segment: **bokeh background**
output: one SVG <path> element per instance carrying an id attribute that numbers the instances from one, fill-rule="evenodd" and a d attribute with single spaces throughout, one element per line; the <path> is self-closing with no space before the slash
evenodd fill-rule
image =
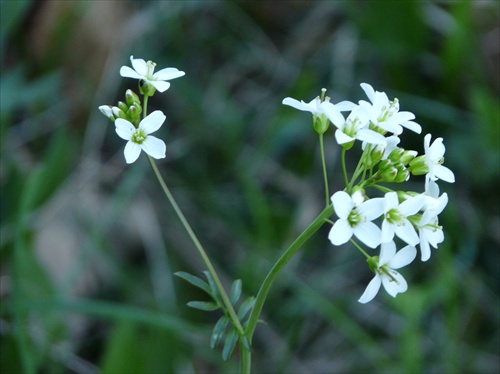
<path id="1" fill-rule="evenodd" d="M 409 282 L 409 291 L 393 299 L 383 291 L 367 306 L 356 302 L 372 276 L 363 258 L 352 246 L 334 247 L 327 241 L 328 224 L 319 231 L 282 273 L 271 291 L 254 339 L 254 372 L 278 373 L 403 372 L 452 373 L 458 372 L 499 373 L 499 326 L 500 243 L 499 172 L 500 2 L 493 1 L 1 1 L 1 155 L 0 372 L 5 373 L 229 373 L 237 371 L 237 359 L 222 363 L 220 347 L 213 352 L 209 347 L 210 330 L 220 314 L 199 312 L 184 305 L 191 300 L 206 300 L 205 295 L 171 274 L 181 270 L 201 275 L 203 264 L 163 196 L 144 156 L 128 167 L 123 158 L 124 141 L 116 136 L 113 125 L 96 108 L 122 100 L 127 87 L 137 91 L 136 81 L 119 77 L 119 67 L 130 64 L 129 55 L 155 61 L 159 68 L 173 66 L 186 72 L 166 93 L 150 98 L 149 110 L 162 109 L 168 119 L 157 135 L 167 141 L 167 158 L 158 163 L 175 196 L 210 255 L 227 288 L 234 279 L 242 279 L 244 296 L 255 295 L 267 271 L 288 245 L 322 209 L 324 198 L 318 144 L 309 115 L 280 104 L 285 96 L 311 101 L 325 87 L 333 101 L 366 99 L 359 85 L 364 81 L 400 100 L 401 108 L 415 113 L 424 132 L 445 138 L 447 166 L 455 172 L 456 184 L 440 184 L 451 200 L 441 217 L 446 239 L 427 263 L 416 262 L 402 271 Z M 337 147 L 331 129 L 326 135 L 327 158 L 332 192 L 343 188 Z M 423 152 L 423 136 L 405 132 L 400 145 Z M 413 178 L 408 188 L 423 190 L 423 178 Z"/>

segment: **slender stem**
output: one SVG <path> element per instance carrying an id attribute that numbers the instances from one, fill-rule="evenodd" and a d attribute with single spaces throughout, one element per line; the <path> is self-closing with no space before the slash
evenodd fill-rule
<path id="1" fill-rule="evenodd" d="M 320 150 L 322 163 L 324 182 L 325 190 L 325 194 L 326 206 L 330 205 L 329 204 L 329 196 L 330 198 L 329 191 L 327 174 L 325 157 L 323 139 L 323 134 L 319 134 Z"/>
<path id="2" fill-rule="evenodd" d="M 366 253 L 367 252 L 363 250 L 361 246 L 356 243 L 353 239 L 350 239 L 350 241 L 364 256 L 368 259 L 372 257 L 370 256 Z"/>
<path id="3" fill-rule="evenodd" d="M 257 295 L 255 303 L 248 321 L 245 333 L 251 342 L 258 320 L 267 296 L 273 283 L 277 276 L 300 248 L 324 223 L 327 218 L 332 215 L 334 211 L 332 205 L 328 205 L 316 218 L 296 239 L 277 261 L 269 272 L 261 286 Z"/>
<path id="4" fill-rule="evenodd" d="M 148 98 L 148 96 L 146 95 L 144 95 L 143 110 L 143 117 L 144 119 L 147 115 Z"/>
<path id="5" fill-rule="evenodd" d="M 350 192 L 350 188 L 348 188 L 349 183 L 347 173 L 346 165 L 345 161 L 345 157 L 346 149 L 344 148 L 342 148 L 341 157 L 341 161 L 343 173 L 345 185 L 348 190 L 347 192 Z"/>
<path id="6" fill-rule="evenodd" d="M 243 343 L 240 342 L 240 374 L 250 374 L 251 372 L 251 356 L 252 358 L 251 352 L 247 351 L 243 344 Z"/>
<path id="7" fill-rule="evenodd" d="M 148 154 L 148 159 L 153 170 L 161 186 L 163 191 L 170 203 L 182 224 L 195 246 L 203 260 L 208 270 L 212 276 L 225 306 L 227 309 L 234 325 L 237 329 L 240 335 L 244 334 L 244 330 L 235 311 L 209 258 L 205 251 L 179 207 L 159 171 L 153 159 Z"/>

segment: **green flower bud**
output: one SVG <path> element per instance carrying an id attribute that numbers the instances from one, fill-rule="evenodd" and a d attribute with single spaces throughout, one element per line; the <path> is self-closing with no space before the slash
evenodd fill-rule
<path id="1" fill-rule="evenodd" d="M 129 107 L 133 105 L 133 104 L 137 104 L 140 105 L 141 103 L 139 98 L 137 94 L 134 93 L 131 89 L 127 89 L 125 94 L 126 100 L 126 102 Z"/>
<path id="2" fill-rule="evenodd" d="M 342 144 L 342 146 L 346 151 L 351 149 L 353 146 L 355 142 L 356 141 L 352 141 L 352 142 Z"/>
<path id="3" fill-rule="evenodd" d="M 400 148 L 396 148 L 389 154 L 388 159 L 394 162 L 396 162 L 400 161 L 400 159 L 404 152 L 404 149 Z"/>
<path id="4" fill-rule="evenodd" d="M 402 164 L 405 166 L 416 157 L 417 153 L 416 151 L 409 150 L 405 150 L 402 155 L 400 159 L 401 164 Z"/>
<path id="5" fill-rule="evenodd" d="M 113 105 L 112 110 L 113 114 L 115 118 L 118 118 L 127 119 L 127 117 L 124 111 L 118 107 L 114 106 Z"/>
<path id="6" fill-rule="evenodd" d="M 140 121 L 140 117 L 141 113 L 140 107 L 138 108 L 137 106 L 133 105 L 129 108 L 129 109 L 126 114 L 132 124 L 133 123 L 134 125 L 138 125 Z"/>
<path id="7" fill-rule="evenodd" d="M 371 167 L 372 167 L 378 163 L 382 158 L 384 154 L 385 148 L 385 146 L 380 144 L 378 145 L 377 145 L 371 150 L 370 155 L 371 165 L 368 166 Z"/>
<path id="8" fill-rule="evenodd" d="M 322 114 L 318 116 L 317 115 L 313 115 L 313 127 L 315 131 L 319 134 L 324 134 L 327 130 L 329 126 L 329 121 L 326 115 Z"/>
<path id="9" fill-rule="evenodd" d="M 139 89 L 141 94 L 149 97 L 153 96 L 156 91 L 156 88 L 152 85 L 149 83 L 145 81 L 139 81 Z"/>
<path id="10" fill-rule="evenodd" d="M 390 167 L 392 167 L 392 161 L 391 161 L 387 159 L 380 162 L 378 169 L 381 171 L 383 171 Z"/>
<path id="11" fill-rule="evenodd" d="M 112 107 L 108 105 L 101 105 L 103 106 L 99 106 L 99 108 L 100 112 L 113 122 L 115 121 L 115 117 L 113 114 Z"/>
<path id="12" fill-rule="evenodd" d="M 415 158 L 409 163 L 409 167 L 412 174 L 415 175 L 423 175 L 429 172 L 429 169 L 425 162 L 426 158 L 425 154 L 420 156 Z"/>
<path id="13" fill-rule="evenodd" d="M 129 108 L 127 104 L 121 101 L 118 101 L 117 105 L 123 112 L 127 112 L 128 108 Z"/>
<path id="14" fill-rule="evenodd" d="M 410 174 L 408 170 L 401 164 L 399 164 L 395 167 L 398 171 L 398 172 L 394 180 L 395 183 L 401 183 L 407 180 Z"/>
<path id="15" fill-rule="evenodd" d="M 388 168 L 384 170 L 381 174 L 381 180 L 385 182 L 393 182 L 396 177 L 398 173 L 398 170 L 394 167 L 388 167 Z"/>

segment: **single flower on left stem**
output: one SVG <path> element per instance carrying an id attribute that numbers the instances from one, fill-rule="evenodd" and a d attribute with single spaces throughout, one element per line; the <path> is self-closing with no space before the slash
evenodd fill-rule
<path id="1" fill-rule="evenodd" d="M 165 157 L 166 147 L 165 143 L 161 140 L 151 135 L 150 134 L 158 130 L 162 125 L 166 118 L 162 111 L 157 110 L 151 113 L 140 122 L 138 128 L 135 128 L 133 124 L 126 120 L 118 117 L 115 121 L 115 129 L 117 134 L 123 139 L 128 141 L 125 147 L 124 152 L 125 159 L 128 164 L 135 162 L 138 158 L 142 150 L 155 159 L 160 159 Z"/>

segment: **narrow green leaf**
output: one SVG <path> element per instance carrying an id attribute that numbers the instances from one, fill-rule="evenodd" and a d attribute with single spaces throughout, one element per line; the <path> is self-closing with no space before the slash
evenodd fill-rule
<path id="1" fill-rule="evenodd" d="M 210 287 L 207 282 L 204 281 L 200 278 L 188 273 L 184 272 L 177 272 L 173 274 L 181 278 L 206 292 L 207 294 L 212 295 Z"/>
<path id="2" fill-rule="evenodd" d="M 237 315 L 241 322 L 243 319 L 253 307 L 255 303 L 255 297 L 251 296 L 245 300 L 239 309 Z"/>
<path id="3" fill-rule="evenodd" d="M 210 302 L 194 301 L 192 301 L 187 303 L 188 306 L 193 308 L 205 311 L 212 311 L 216 310 L 220 308 L 216 303 Z"/>
<path id="4" fill-rule="evenodd" d="M 203 272 L 207 278 L 211 290 L 211 294 L 215 301 L 219 303 L 221 305 L 223 305 L 222 301 L 220 297 L 219 293 L 214 280 L 212 276 L 209 271 L 203 271 Z"/>
<path id="5" fill-rule="evenodd" d="M 218 321 L 214 327 L 212 337 L 211 335 L 210 345 L 211 349 L 214 349 L 219 343 L 225 331 L 230 320 L 227 316 L 222 316 Z"/>
<path id="6" fill-rule="evenodd" d="M 241 337 L 241 340 L 245 349 L 250 352 L 252 352 L 252 349 L 251 344 L 247 336 L 245 335 Z"/>
<path id="7" fill-rule="evenodd" d="M 226 339 L 222 354 L 222 356 L 223 360 L 227 362 L 233 351 L 238 340 L 238 335 L 236 329 L 233 328 L 229 333 Z"/>
<path id="8" fill-rule="evenodd" d="M 242 291 L 242 283 L 241 279 L 238 279 L 233 282 L 231 290 L 231 294 L 230 301 L 233 306 L 237 303 L 241 295 Z"/>

